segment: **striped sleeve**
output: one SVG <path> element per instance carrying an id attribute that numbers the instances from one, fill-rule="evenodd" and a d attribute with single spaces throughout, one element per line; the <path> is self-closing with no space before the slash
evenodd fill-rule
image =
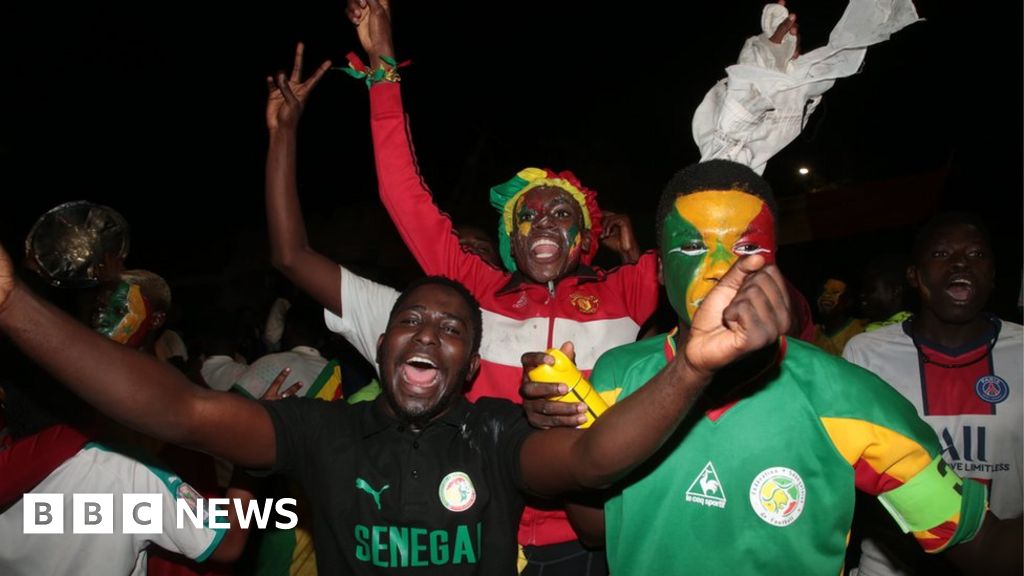
<path id="1" fill-rule="evenodd" d="M 911 532 L 925 551 L 931 553 L 942 551 L 952 545 L 970 540 L 979 529 L 986 507 L 986 488 L 980 483 L 962 480 L 942 459 L 934 432 L 917 415 L 912 405 L 885 383 L 865 370 L 845 363 L 834 381 L 842 392 L 833 396 L 835 411 L 820 417 L 821 423 L 837 450 L 854 469 L 856 488 L 877 497 L 904 532 Z"/>

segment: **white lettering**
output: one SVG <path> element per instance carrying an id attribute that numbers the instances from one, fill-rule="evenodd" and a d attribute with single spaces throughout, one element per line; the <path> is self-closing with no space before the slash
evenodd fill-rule
<path id="1" fill-rule="evenodd" d="M 273 507 L 272 500 L 265 498 L 263 508 L 261 509 L 258 501 L 254 499 L 246 501 L 243 508 L 243 499 L 234 499 L 234 507 L 241 529 L 248 529 L 252 517 L 255 517 L 257 527 L 262 530 L 266 529 L 270 514 Z"/>
<path id="2" fill-rule="evenodd" d="M 184 517 L 187 516 L 194 528 L 202 528 L 204 516 L 203 511 L 203 506 L 204 502 L 203 498 L 199 498 L 193 503 L 185 499 L 180 498 L 176 500 L 176 527 L 180 530 L 185 528 Z"/>
<path id="3" fill-rule="evenodd" d="M 210 528 L 219 529 L 226 529 L 230 528 L 230 524 L 227 520 L 229 513 L 230 500 L 226 498 L 213 498 L 209 500 L 208 509 L 210 520 Z M 225 521 L 218 521 L 219 516 L 225 518 Z"/>
<path id="4" fill-rule="evenodd" d="M 289 518 L 289 522 L 276 522 L 275 527 L 279 529 L 291 529 L 296 527 L 298 522 L 297 514 L 292 510 L 288 510 L 285 506 L 297 507 L 297 501 L 293 498 L 284 498 L 276 501 L 275 509 L 278 515 Z"/>

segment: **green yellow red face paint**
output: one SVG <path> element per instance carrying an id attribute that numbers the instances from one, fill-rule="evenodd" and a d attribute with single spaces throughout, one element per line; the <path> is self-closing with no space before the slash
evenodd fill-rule
<path id="1" fill-rule="evenodd" d="M 681 319 L 688 325 L 701 302 L 735 261 L 744 255 L 763 254 L 770 264 L 774 262 L 776 246 L 773 217 L 767 205 L 759 197 L 737 190 L 707 190 L 678 197 L 663 224 L 661 243 L 664 282 L 670 303 Z"/>
<path id="2" fill-rule="evenodd" d="M 96 331 L 117 342 L 133 347 L 141 346 L 150 328 L 149 316 L 151 310 L 148 302 L 143 295 L 139 286 L 125 282 L 121 282 L 105 297 L 101 296 L 101 300 L 93 319 L 93 326 Z"/>
<path id="3" fill-rule="evenodd" d="M 560 278 L 577 267 L 585 248 L 586 230 L 581 227 L 582 215 L 581 208 L 571 194 L 555 186 L 541 186 L 528 191 L 518 199 L 513 213 L 515 232 L 510 239 L 517 269 L 530 279 L 542 283 Z"/>

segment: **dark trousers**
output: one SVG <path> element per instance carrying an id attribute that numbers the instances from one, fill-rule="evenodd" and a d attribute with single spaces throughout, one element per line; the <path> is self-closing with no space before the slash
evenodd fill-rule
<path id="1" fill-rule="evenodd" d="M 523 550 L 528 562 L 520 576 L 607 576 L 609 572 L 604 550 L 592 550 L 585 548 L 577 541 L 568 542 L 542 546 L 525 546 Z"/>

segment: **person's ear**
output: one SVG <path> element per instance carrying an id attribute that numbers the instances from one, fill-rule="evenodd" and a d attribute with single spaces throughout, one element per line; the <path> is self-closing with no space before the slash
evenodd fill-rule
<path id="1" fill-rule="evenodd" d="M 592 235 L 590 229 L 584 229 L 583 236 L 581 243 L 581 250 L 583 254 L 588 253 L 590 249 L 592 241 Z"/>
<path id="2" fill-rule="evenodd" d="M 658 262 L 657 269 L 657 280 L 660 286 L 664 286 L 663 262 L 659 255 L 657 261 Z"/>
<path id="3" fill-rule="evenodd" d="M 479 354 L 473 354 L 469 360 L 469 365 L 466 378 L 466 383 L 471 382 L 474 378 L 479 369 L 480 362 L 480 358 Z"/>
<path id="4" fill-rule="evenodd" d="M 906 270 L 906 279 L 908 284 L 915 289 L 919 289 L 920 283 L 918 278 L 917 269 L 916 265 L 909 265 Z"/>

